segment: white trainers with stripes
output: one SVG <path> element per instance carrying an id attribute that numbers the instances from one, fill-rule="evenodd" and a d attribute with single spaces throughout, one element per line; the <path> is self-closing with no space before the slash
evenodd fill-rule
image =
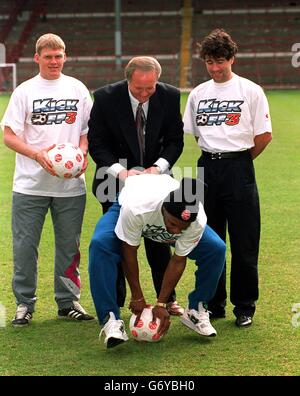
<path id="1" fill-rule="evenodd" d="M 77 321 L 90 321 L 95 319 L 94 317 L 88 314 L 87 313 L 84 309 L 77 301 L 73 301 L 73 305 L 69 308 L 59 309 L 58 312 L 58 317 L 64 319 L 69 319 Z"/>
<path id="2" fill-rule="evenodd" d="M 32 318 L 32 313 L 30 312 L 28 307 L 24 304 L 19 304 L 17 307 L 16 313 L 14 318 L 12 321 L 12 325 L 15 327 L 20 327 L 27 326 L 31 320 Z"/>

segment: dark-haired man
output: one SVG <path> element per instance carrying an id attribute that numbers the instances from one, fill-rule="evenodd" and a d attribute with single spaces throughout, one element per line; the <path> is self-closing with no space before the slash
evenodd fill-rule
<path id="1" fill-rule="evenodd" d="M 204 205 L 208 223 L 225 242 L 227 223 L 230 238 L 232 259 L 231 264 L 231 290 L 230 295 L 236 317 L 236 326 L 243 327 L 251 325 L 255 309 L 255 303 L 258 298 L 258 273 L 257 269 L 260 233 L 260 208 L 253 164 L 253 160 L 263 151 L 272 138 L 272 132 L 268 102 L 261 87 L 249 80 L 238 76 L 231 71 L 237 51 L 237 45 L 223 29 L 215 29 L 200 43 L 200 55 L 212 79 L 199 85 L 190 93 L 184 116 L 184 131 L 194 134 L 202 153 L 197 165 L 204 168 L 205 182 L 208 187 Z M 215 295 L 208 305 L 212 317 L 225 317 L 226 293 L 226 274 L 224 269 Z"/>
<path id="2" fill-rule="evenodd" d="M 154 318 L 158 317 L 161 321 L 159 332 L 164 335 L 170 324 L 167 304 L 169 295 L 181 277 L 185 267 L 187 257 L 195 261 L 197 266 L 195 288 L 188 296 L 189 302 L 181 320 L 183 324 L 203 336 L 215 336 L 216 332 L 210 323 L 206 303 L 213 297 L 225 260 L 225 244 L 210 227 L 206 226 L 206 216 L 200 201 L 201 191 L 199 184 L 195 179 L 184 178 L 180 183 L 168 175 L 145 174 L 127 178 L 119 197 L 119 202 L 115 202 L 97 224 L 90 246 L 90 263 L 89 267 L 91 290 L 99 321 L 103 326 L 102 331 L 105 335 L 105 343 L 109 349 L 127 340 L 124 323 L 121 319 L 114 285 L 117 277 L 117 266 L 122 257 L 123 269 L 131 290 L 130 308 L 135 315 L 140 315 L 146 304 L 139 277 L 137 253 L 142 237 L 173 246 L 175 250 L 166 269 L 157 302 L 153 310 Z"/>

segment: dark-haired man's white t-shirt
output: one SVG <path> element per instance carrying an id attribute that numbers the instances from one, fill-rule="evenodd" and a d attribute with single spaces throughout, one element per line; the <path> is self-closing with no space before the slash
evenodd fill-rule
<path id="1" fill-rule="evenodd" d="M 206 216 L 202 204 L 199 202 L 199 209 L 197 217 L 195 221 L 191 223 L 189 227 L 180 234 L 170 234 L 167 230 L 163 220 L 162 209 L 163 202 L 170 192 L 179 188 L 180 183 L 176 180 L 168 175 L 158 175 L 147 174 L 143 175 L 132 176 L 127 178 L 124 187 L 119 196 L 119 202 L 121 206 L 120 214 L 115 228 L 115 232 L 119 239 L 127 243 L 132 246 L 140 246 L 142 236 L 161 243 L 174 244 L 176 256 L 187 256 L 197 245 L 203 233 L 206 223 Z"/>
<path id="2" fill-rule="evenodd" d="M 254 147 L 254 138 L 258 135 L 272 131 L 271 121 L 269 107 L 267 99 L 261 87 L 248 79 L 239 76 L 233 73 L 233 77 L 229 80 L 223 83 L 216 83 L 212 79 L 195 87 L 191 92 L 188 98 L 183 119 L 185 133 L 193 133 L 198 139 L 198 144 L 202 150 L 213 153 L 220 152 L 230 152 L 243 151 Z"/>

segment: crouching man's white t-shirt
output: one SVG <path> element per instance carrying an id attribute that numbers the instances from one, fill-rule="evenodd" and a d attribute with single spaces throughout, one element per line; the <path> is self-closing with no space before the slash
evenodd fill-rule
<path id="1" fill-rule="evenodd" d="M 179 234 L 170 234 L 167 230 L 163 220 L 162 209 L 163 202 L 170 192 L 175 190 L 179 187 L 180 183 L 168 175 L 157 175 L 147 174 L 143 175 L 132 176 L 127 178 L 124 187 L 119 196 L 119 201 L 121 208 L 119 218 L 115 228 L 115 232 L 118 238 L 132 246 L 140 246 L 142 236 L 161 243 L 174 244 L 176 256 L 187 256 L 197 245 L 203 233 L 206 223 L 206 216 L 202 204 L 199 202 L 199 210 L 196 220 L 190 224 L 190 226 Z"/>

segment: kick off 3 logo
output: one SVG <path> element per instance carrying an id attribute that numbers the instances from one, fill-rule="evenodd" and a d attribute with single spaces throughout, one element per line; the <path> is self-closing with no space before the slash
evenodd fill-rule
<path id="1" fill-rule="evenodd" d="M 300 43 L 294 43 L 291 49 L 294 54 L 292 56 L 292 60 L 291 62 L 293 67 L 298 68 L 296 67 L 300 67 Z"/>

